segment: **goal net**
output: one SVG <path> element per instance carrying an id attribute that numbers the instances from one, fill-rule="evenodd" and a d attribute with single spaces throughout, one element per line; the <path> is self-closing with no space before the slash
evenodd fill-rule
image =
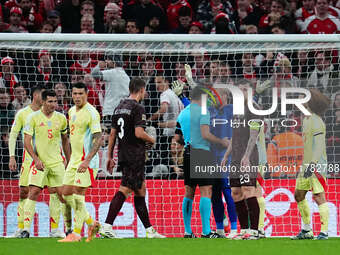
<path id="1" fill-rule="evenodd" d="M 92 74 L 96 68 L 103 71 L 112 68 L 111 62 L 130 78 L 140 76 L 146 83 L 146 95 L 143 102 L 147 117 L 152 119 L 151 123 L 157 130 L 157 145 L 148 152 L 145 170 L 147 191 L 147 200 L 151 222 L 159 232 L 170 237 L 181 237 L 184 233 L 182 217 L 182 201 L 184 193 L 183 170 L 183 146 L 172 139 L 175 129 L 174 125 L 178 112 L 171 108 L 173 103 L 164 92 L 173 81 L 180 80 L 186 83 L 185 64 L 191 65 L 193 80 L 206 86 L 234 84 L 237 79 L 249 79 L 255 91 L 260 82 L 269 81 L 270 87 L 260 94 L 258 104 L 267 109 L 272 105 L 272 88 L 292 88 L 317 88 L 331 99 L 331 108 L 325 113 L 327 155 L 329 166 L 326 195 L 330 209 L 329 236 L 339 236 L 340 176 L 339 170 L 340 154 L 340 97 L 339 56 L 340 38 L 335 35 L 243 35 L 189 35 L 88 35 L 2 34 L 0 41 L 0 58 L 1 62 L 0 81 L 1 144 L 0 149 L 0 236 L 11 236 L 17 228 L 17 204 L 19 197 L 19 178 L 23 152 L 23 141 L 19 135 L 16 145 L 16 159 L 19 165 L 16 171 L 9 171 L 8 137 L 16 112 L 30 103 L 30 88 L 38 84 L 56 91 L 58 99 L 58 110 L 66 115 L 69 108 L 73 105 L 70 89 L 73 83 L 84 82 L 89 90 L 88 101 L 95 106 L 102 116 L 103 141 L 99 154 L 101 164 L 95 184 L 88 190 L 86 198 L 87 207 L 92 216 L 98 220 L 104 222 L 111 199 L 119 187 L 121 175 L 116 168 L 111 175 L 106 169 L 106 156 L 110 126 L 109 117 L 111 104 L 117 105 L 118 101 L 109 98 L 115 98 L 124 79 L 120 75 L 102 80 Z M 300 230 L 301 220 L 294 197 L 296 171 L 302 163 L 303 155 L 302 124 L 303 116 L 299 110 L 288 106 L 286 116 L 281 116 L 280 108 L 265 117 L 265 148 L 268 166 L 273 166 L 276 170 L 265 172 L 262 189 L 266 203 L 264 228 L 267 236 L 293 236 Z M 133 198 L 129 197 L 114 223 L 114 228 L 121 237 L 145 237 L 145 231 L 133 208 Z M 39 197 L 31 233 L 35 236 L 48 236 L 50 229 L 48 202 L 49 196 L 46 188 Z M 192 219 L 193 233 L 201 233 L 199 207 L 199 194 L 196 190 Z M 309 193 L 307 199 L 312 211 L 311 220 L 315 232 L 320 232 L 320 219 L 317 205 Z M 168 104 L 167 111 L 158 118 L 154 116 L 163 104 Z M 215 230 L 215 223 L 212 213 L 211 224 Z M 184 94 L 191 89 L 187 85 Z M 59 225 L 63 228 L 62 216 Z"/>

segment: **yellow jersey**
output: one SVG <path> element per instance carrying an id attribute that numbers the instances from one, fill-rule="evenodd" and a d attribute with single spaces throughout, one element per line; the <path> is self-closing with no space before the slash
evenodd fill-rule
<path id="1" fill-rule="evenodd" d="M 11 130 L 9 140 L 14 142 L 13 143 L 9 142 L 9 148 L 10 156 L 15 156 L 16 135 L 17 134 L 21 133 L 22 137 L 22 141 L 24 138 L 24 132 L 23 132 L 25 125 L 26 120 L 29 115 L 34 112 L 32 108 L 30 106 L 26 106 L 26 107 L 18 111 L 16 115 L 15 114 L 15 119 L 11 128 Z M 24 160 L 32 161 L 32 159 L 30 155 L 24 150 L 23 154 Z M 13 139 L 14 134 L 15 135 L 15 139 Z"/>
<path id="2" fill-rule="evenodd" d="M 78 168 L 81 163 L 86 157 L 92 149 L 92 134 L 96 133 L 101 132 L 100 120 L 100 116 L 97 110 L 90 104 L 86 103 L 81 109 L 77 111 L 75 106 L 71 107 L 69 111 L 70 142 L 72 152 L 68 168 L 69 167 L 74 168 Z M 89 165 L 90 168 L 95 169 L 99 168 L 99 157 L 97 153 L 92 159 Z"/>
<path id="3" fill-rule="evenodd" d="M 67 120 L 65 116 L 61 113 L 55 111 L 50 118 L 47 118 L 45 114 L 40 110 L 30 114 L 27 118 L 25 126 L 24 133 L 33 136 L 33 147 L 39 158 L 43 163 L 46 167 L 54 165 L 64 161 L 63 160 L 60 146 L 61 142 L 61 134 L 67 134 Z"/>
<path id="4" fill-rule="evenodd" d="M 310 116 L 306 116 L 303 121 L 303 131 L 304 151 L 303 166 L 303 170 L 309 163 L 313 162 L 317 164 L 317 169 L 322 172 L 327 170 L 327 163 L 326 144 L 325 140 L 326 132 L 326 127 L 324 122 L 321 117 L 314 113 Z M 319 142 L 315 139 L 319 138 Z"/>

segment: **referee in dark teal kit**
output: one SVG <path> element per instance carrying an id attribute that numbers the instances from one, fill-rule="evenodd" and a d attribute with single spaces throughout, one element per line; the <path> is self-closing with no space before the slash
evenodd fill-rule
<path id="1" fill-rule="evenodd" d="M 192 158 L 191 162 L 195 162 L 195 166 L 205 166 L 214 165 L 214 159 L 213 155 L 210 151 L 210 143 L 218 144 L 223 147 L 228 147 L 228 143 L 223 140 L 218 138 L 211 134 L 209 129 L 210 123 L 210 113 L 202 114 L 202 95 L 206 93 L 206 88 L 197 85 L 191 92 L 191 102 L 179 115 L 177 119 L 176 140 L 179 142 L 183 136 L 185 145 L 184 160 L 184 175 L 185 193 L 182 208 L 185 231 L 184 238 L 195 238 L 195 236 L 191 229 L 191 223 L 192 207 L 196 186 L 199 186 L 201 196 L 199 209 L 202 223 L 202 238 L 219 238 L 219 235 L 211 232 L 210 226 L 211 204 L 212 184 L 214 183 L 214 179 L 210 178 L 191 178 L 190 171 L 192 167 L 190 163 L 190 155 Z"/>

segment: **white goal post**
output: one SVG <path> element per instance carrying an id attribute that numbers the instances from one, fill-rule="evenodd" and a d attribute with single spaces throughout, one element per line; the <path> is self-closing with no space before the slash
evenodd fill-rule
<path id="1" fill-rule="evenodd" d="M 258 80 L 262 81 L 269 80 L 277 87 L 290 86 L 309 88 L 316 87 L 331 98 L 332 105 L 325 115 L 327 155 L 333 169 L 338 169 L 340 162 L 340 79 L 339 71 L 340 49 L 340 35 L 231 35 L 117 34 L 68 34 L 0 33 L 0 61 L 10 56 L 14 70 L 7 70 L 4 62 L 0 67 L 0 92 L 5 89 L 9 100 L 0 101 L 1 118 L 0 129 L 1 133 L 0 166 L 0 236 L 11 236 L 16 229 L 16 211 L 19 195 L 18 181 L 20 165 L 22 158 L 22 140 L 18 137 L 16 155 L 19 166 L 17 172 L 11 172 L 8 168 L 8 150 L 5 145 L 15 113 L 29 101 L 29 89 L 37 83 L 58 90 L 59 110 L 66 114 L 72 103 L 70 88 L 73 81 L 84 81 L 90 88 L 95 106 L 101 111 L 105 100 L 105 81 L 95 80 L 90 74 L 95 67 L 106 68 L 101 66 L 107 55 L 118 56 L 123 68 L 130 78 L 140 76 L 146 81 L 148 97 L 144 104 L 148 115 L 153 115 L 160 105 L 160 94 L 154 82 L 155 76 L 161 73 L 172 81 L 179 80 L 186 81 L 184 64 L 188 64 L 192 67 L 193 79 L 211 85 L 215 82 L 225 84 L 241 78 L 251 80 L 255 87 Z M 290 165 L 301 165 L 303 150 L 301 131 L 302 116 L 298 115 L 294 109 L 290 109 L 288 118 L 296 120 L 297 125 L 289 128 L 280 126 L 280 122 L 274 125 L 268 125 L 265 131 L 266 149 L 268 163 L 276 166 L 287 166 L 289 172 L 269 173 L 265 176 L 263 188 L 266 203 L 265 230 L 267 236 L 292 236 L 300 230 L 301 220 L 294 197 L 295 177 Z M 177 169 L 182 167 L 183 148 L 170 139 L 172 135 L 166 135 L 166 147 L 162 146 L 162 142 L 148 153 L 148 160 L 146 164 L 147 196 L 151 222 L 159 232 L 171 237 L 181 237 L 184 232 L 182 217 L 182 200 L 184 192 L 183 176 Z M 121 174 L 115 171 L 112 176 L 105 170 L 105 161 L 107 148 L 108 128 L 103 124 L 104 142 L 100 150 L 101 166 L 96 183 L 88 193 L 86 200 L 89 212 L 99 221 L 104 222 L 112 195 L 118 190 Z M 133 208 L 133 199 L 128 198 L 114 224 L 117 234 L 124 237 L 141 237 L 145 235 L 144 229 Z M 327 197 L 330 209 L 329 236 L 340 236 L 339 210 L 340 206 L 340 172 L 333 170 L 328 173 L 328 183 Z M 44 190 L 37 206 L 37 212 L 31 233 L 36 236 L 49 236 L 48 193 Z M 314 232 L 320 232 L 318 208 L 310 193 L 307 198 L 312 211 L 311 215 Z M 193 211 L 192 225 L 195 233 L 201 233 L 200 219 L 196 195 Z M 261 96 L 260 103 L 267 105 L 271 103 L 270 92 Z M 48 71 L 39 73 L 44 63 L 40 62 L 43 55 L 47 55 Z M 23 85 L 26 95 L 22 103 L 16 88 Z M 158 128 L 158 137 L 165 136 L 162 128 Z M 213 215 L 210 224 L 215 228 Z M 268 119 L 276 119 L 276 115 Z"/>

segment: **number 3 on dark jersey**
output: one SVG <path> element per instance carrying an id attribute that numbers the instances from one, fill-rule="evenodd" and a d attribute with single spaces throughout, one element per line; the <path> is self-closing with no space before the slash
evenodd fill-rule
<path id="1" fill-rule="evenodd" d="M 117 125 L 120 126 L 120 133 L 119 131 L 118 136 L 121 140 L 124 136 L 124 119 L 121 117 L 120 117 L 117 122 Z"/>

